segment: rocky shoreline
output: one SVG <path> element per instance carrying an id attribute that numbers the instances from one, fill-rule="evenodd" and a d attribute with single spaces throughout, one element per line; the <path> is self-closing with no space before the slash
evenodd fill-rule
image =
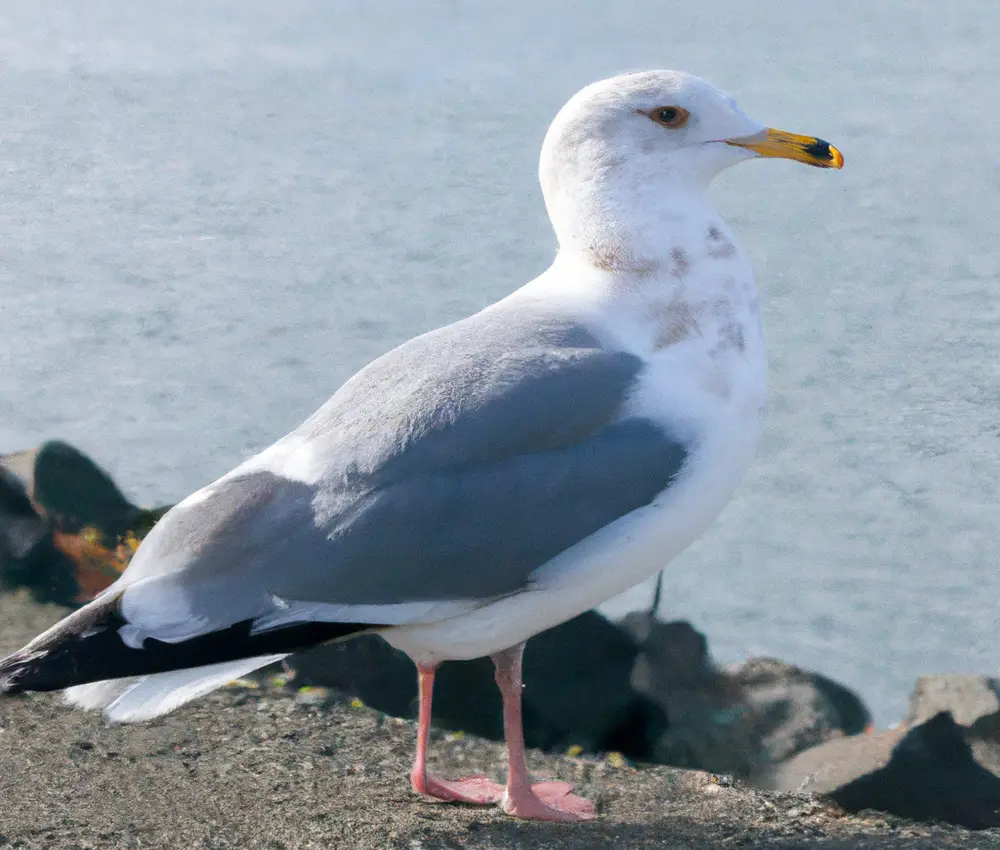
<path id="1" fill-rule="evenodd" d="M 918 681 L 905 721 L 898 729 L 876 732 L 858 695 L 825 677 L 765 658 L 719 668 L 702 636 L 688 623 L 663 623 L 641 612 L 615 624 L 592 612 L 534 638 L 525 657 L 525 721 L 533 768 L 542 777 L 567 779 L 598 802 L 599 823 L 578 827 L 519 823 L 490 810 L 429 804 L 409 792 L 407 777 L 413 742 L 414 675 L 411 663 L 376 638 L 364 638 L 293 656 L 287 669 L 265 671 L 155 722 L 132 727 L 108 727 L 98 718 L 69 710 L 53 695 L 33 695 L 0 701 L 0 847 L 608 847 L 612 842 L 624 847 L 1000 847 L 1000 681 L 970 676 L 937 676 Z M 65 444 L 47 444 L 40 451 L 0 460 L 0 655 L 17 648 L 114 575 L 160 512 L 136 509 L 93 463 Z M 435 703 L 435 756 L 443 772 L 504 774 L 498 701 L 487 661 L 442 667 Z"/>
<path id="2" fill-rule="evenodd" d="M 530 768 L 540 777 L 567 779 L 598 803 L 600 816 L 594 825 L 562 825 L 518 822 L 493 809 L 435 804 L 411 794 L 407 778 L 414 736 L 414 723 L 380 714 L 336 693 L 317 693 L 266 682 L 238 683 L 156 721 L 134 726 L 108 726 L 95 716 L 68 709 L 53 695 L 29 695 L 0 702 L 0 848 L 152 849 L 157 848 L 303 848 L 426 848 L 541 848 L 584 850 L 612 847 L 680 850 L 734 846 L 761 848 L 1000 848 L 1000 829 L 974 832 L 956 826 L 924 824 L 878 813 L 846 814 L 836 803 L 818 795 L 761 791 L 727 777 L 692 770 L 639 764 L 616 756 L 590 757 L 530 753 Z M 503 746 L 469 735 L 436 733 L 433 760 L 442 772 L 504 774 Z M 12 649 L 63 613 L 58 607 L 38 605 L 22 593 L 0 595 L 0 653 Z"/>

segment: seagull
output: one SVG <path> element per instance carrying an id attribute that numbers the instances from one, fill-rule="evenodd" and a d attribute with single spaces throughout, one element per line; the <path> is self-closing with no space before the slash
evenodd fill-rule
<path id="1" fill-rule="evenodd" d="M 543 141 L 538 174 L 559 250 L 550 267 L 534 280 L 470 317 L 412 339 L 363 367 L 301 426 L 174 507 L 156 524 L 116 583 L 0 663 L 0 692 L 65 690 L 69 702 L 121 722 L 150 719 L 293 652 L 366 633 L 379 635 L 414 661 L 420 682 L 417 751 L 410 778 L 415 792 L 441 800 L 497 805 L 515 817 L 559 821 L 591 820 L 596 808 L 561 781 L 532 784 L 526 767 L 521 717 L 522 655 L 526 640 L 648 579 L 697 538 L 728 503 L 753 451 L 765 392 L 765 360 L 758 295 L 747 257 L 707 196 L 708 184 L 720 170 L 752 158 L 781 157 L 824 168 L 841 168 L 844 157 L 825 140 L 769 129 L 742 113 L 732 98 L 698 77 L 671 70 L 618 75 L 583 88 L 558 112 Z M 426 765 L 434 673 L 441 661 L 491 656 L 501 696 L 509 765 L 505 786 L 480 776 L 448 781 L 429 772 Z"/>

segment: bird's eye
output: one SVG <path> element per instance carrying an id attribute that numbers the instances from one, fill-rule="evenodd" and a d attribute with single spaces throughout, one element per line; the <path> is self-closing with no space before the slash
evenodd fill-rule
<path id="1" fill-rule="evenodd" d="M 677 106 L 665 106 L 655 108 L 648 113 L 649 117 L 658 124 L 673 129 L 683 126 L 688 120 L 690 116 L 689 112 L 681 107 Z"/>

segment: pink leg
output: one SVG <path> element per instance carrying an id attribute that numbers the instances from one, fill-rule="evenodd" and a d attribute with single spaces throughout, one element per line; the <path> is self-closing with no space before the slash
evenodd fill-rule
<path id="1" fill-rule="evenodd" d="M 522 818 L 555 821 L 580 821 L 593 819 L 596 815 L 593 803 L 571 793 L 572 786 L 564 782 L 547 782 L 531 785 L 526 765 L 521 708 L 522 700 L 522 661 L 524 642 L 514 647 L 492 656 L 496 670 L 496 680 L 502 694 L 505 732 L 509 758 L 509 769 L 507 782 L 501 805 L 506 813 Z"/>
<path id="2" fill-rule="evenodd" d="M 444 801 L 480 804 L 495 804 L 500 802 L 504 791 L 503 787 L 482 776 L 477 776 L 451 781 L 428 775 L 426 768 L 426 759 L 430 729 L 433 685 L 436 666 L 427 666 L 418 664 L 419 708 L 417 751 L 411 774 L 411 786 L 417 793 Z"/>

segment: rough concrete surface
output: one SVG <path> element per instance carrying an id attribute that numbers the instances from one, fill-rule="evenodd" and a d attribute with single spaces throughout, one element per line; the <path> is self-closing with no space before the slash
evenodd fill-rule
<path id="1" fill-rule="evenodd" d="M 633 766 L 619 760 L 530 755 L 530 766 L 538 777 L 566 779 L 598 803 L 599 819 L 591 824 L 561 825 L 515 821 L 494 809 L 437 804 L 413 796 L 406 781 L 414 740 L 413 723 L 387 717 L 344 700 L 316 702 L 291 690 L 268 687 L 227 688 L 156 721 L 134 726 L 107 726 L 100 718 L 69 709 L 54 695 L 33 695 L 0 700 L 0 848 L 214 848 L 406 848 L 523 848 L 593 850 L 600 848 L 862 848 L 1000 848 L 1000 833 L 918 824 L 876 814 L 846 815 L 833 804 L 817 796 L 764 792 L 706 773 L 672 768 Z M 474 737 L 437 734 L 433 748 L 434 766 L 445 774 L 485 773 L 499 779 L 506 768 L 503 747 Z M 0 595 L 0 654 L 15 648 L 61 615 L 63 609 L 35 605 L 24 595 Z"/>

